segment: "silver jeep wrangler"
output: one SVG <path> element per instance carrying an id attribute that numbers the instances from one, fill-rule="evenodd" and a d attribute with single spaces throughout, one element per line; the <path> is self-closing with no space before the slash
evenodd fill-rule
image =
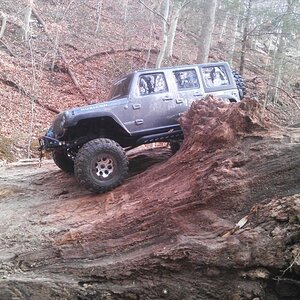
<path id="1" fill-rule="evenodd" d="M 193 101 L 200 99 L 210 94 L 222 99 L 226 99 L 232 102 L 238 102 L 244 97 L 245 88 L 242 78 L 225 62 L 212 63 L 142 70 L 131 73 L 116 81 L 112 87 L 110 97 L 108 101 L 82 107 L 69 109 L 59 114 L 46 134 L 40 139 L 41 151 L 46 150 L 52 151 L 54 161 L 58 167 L 67 172 L 73 172 L 81 185 L 94 192 L 101 193 L 120 185 L 127 175 L 128 167 L 128 159 L 125 151 L 143 144 L 155 142 L 171 142 L 175 145 L 184 138 L 178 121 L 180 113 L 187 111 Z"/>

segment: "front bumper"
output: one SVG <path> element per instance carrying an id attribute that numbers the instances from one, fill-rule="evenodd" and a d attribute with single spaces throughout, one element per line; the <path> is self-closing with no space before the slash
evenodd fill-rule
<path id="1" fill-rule="evenodd" d="M 46 135 L 39 138 L 39 142 L 40 146 L 39 149 L 40 151 L 47 150 L 45 151 L 50 150 L 61 147 L 66 143 L 61 141 L 60 141 L 53 136 L 55 136 L 52 128 L 51 128 L 47 131 Z"/>
<path id="2" fill-rule="evenodd" d="M 46 136 L 41 136 L 43 137 L 39 138 L 39 145 L 40 145 L 39 149 L 40 151 L 45 150 L 51 150 L 57 148 L 62 147 L 64 143 L 54 138 Z"/>

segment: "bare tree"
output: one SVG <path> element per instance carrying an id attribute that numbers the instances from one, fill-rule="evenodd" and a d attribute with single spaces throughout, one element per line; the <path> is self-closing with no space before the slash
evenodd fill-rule
<path id="1" fill-rule="evenodd" d="M 168 38 L 166 52 L 166 56 L 167 58 L 171 58 L 173 54 L 173 48 L 176 32 L 178 22 L 182 8 L 186 5 L 187 1 L 188 0 L 175 0 L 171 17 L 169 29 L 168 34 Z"/>
<path id="2" fill-rule="evenodd" d="M 24 34 L 24 40 L 27 41 L 28 41 L 30 34 L 30 24 L 32 12 L 33 0 L 28 0 L 27 5 L 25 10 L 24 19 L 24 28 L 23 26 Z"/>
<path id="3" fill-rule="evenodd" d="M 30 52 L 31 57 L 32 73 L 32 91 L 30 99 L 31 101 L 31 112 L 30 116 L 29 135 L 28 141 L 27 156 L 29 158 L 31 158 L 31 146 L 33 135 L 34 128 L 36 115 L 35 112 L 36 103 L 37 97 L 37 75 L 35 56 L 35 52 L 32 45 L 32 41 L 29 37 L 28 41 Z"/>
<path id="4" fill-rule="evenodd" d="M 230 17 L 232 26 L 230 32 L 231 33 L 227 36 L 228 46 L 227 60 L 228 60 L 230 64 L 232 64 L 235 50 L 237 37 L 238 37 L 238 31 L 239 15 L 241 7 L 241 0 L 237 0 L 235 1 L 236 7 L 236 13 L 231 15 Z"/>
<path id="5" fill-rule="evenodd" d="M 156 63 L 156 67 L 160 67 L 164 58 L 171 58 L 173 54 L 173 48 L 176 32 L 177 27 L 180 14 L 184 6 L 185 6 L 192 1 L 186 0 L 173 0 L 173 8 L 170 14 L 171 0 L 161 1 L 164 3 L 164 7 L 163 14 L 158 13 L 154 8 L 140 0 L 138 0 L 140 3 L 155 15 L 161 18 L 163 23 L 162 30 L 162 43 L 160 51 Z M 151 28 L 150 33 L 151 33 Z"/>
<path id="6" fill-rule="evenodd" d="M 155 27 L 154 19 L 154 15 L 151 10 L 149 16 L 149 22 L 150 26 L 149 31 L 149 41 L 147 55 L 145 63 L 145 67 L 146 69 L 150 60 L 151 54 L 152 45 L 153 41 L 153 34 Z"/>
<path id="7" fill-rule="evenodd" d="M 211 43 L 213 30 L 214 30 L 215 16 L 216 8 L 217 4 L 217 0 L 203 0 L 203 9 L 205 12 L 201 21 L 201 27 L 199 31 L 198 47 L 197 56 L 197 62 L 199 63 L 203 63 L 207 62 Z"/>
<path id="8" fill-rule="evenodd" d="M 230 12 L 227 12 L 223 21 L 221 28 L 219 37 L 219 41 L 222 41 L 226 30 L 230 14 L 228 13 Z"/>
<path id="9" fill-rule="evenodd" d="M 164 59 L 168 41 L 168 29 L 169 25 L 167 19 L 168 21 L 170 5 L 170 0 L 165 0 L 164 3 L 165 3 L 163 17 L 163 22 L 162 39 L 162 43 L 160 51 L 158 57 L 157 56 L 156 67 L 158 68 L 160 67 L 163 60 Z"/>
<path id="10" fill-rule="evenodd" d="M 128 0 L 123 0 L 123 4 L 121 5 L 123 5 L 124 15 L 124 22 L 128 21 L 127 20 L 128 14 Z"/>
<path id="11" fill-rule="evenodd" d="M 289 19 L 292 13 L 293 13 L 294 7 L 297 1 L 293 0 L 287 0 L 286 7 L 282 20 L 278 35 L 278 40 L 277 49 L 274 56 L 273 73 L 274 78 L 273 79 L 273 85 L 269 85 L 268 95 L 268 99 L 269 99 L 275 103 L 277 103 L 278 93 L 278 89 L 280 89 L 280 84 L 282 75 L 282 71 L 285 57 L 285 51 L 287 43 L 288 32 L 290 32 L 289 23 Z"/>
<path id="12" fill-rule="evenodd" d="M 245 57 L 247 49 L 247 44 L 249 37 L 248 33 L 249 31 L 250 19 L 252 10 L 252 6 L 253 0 L 248 0 L 245 12 L 244 28 L 243 32 L 242 43 L 241 55 L 240 60 L 240 64 L 239 71 L 242 76 L 244 69 Z"/>
<path id="13" fill-rule="evenodd" d="M 95 32 L 97 33 L 99 31 L 100 27 L 101 15 L 103 0 L 99 0 L 97 4 L 97 23 Z"/>
<path id="14" fill-rule="evenodd" d="M 2 21 L 0 31 L 0 40 L 3 36 L 6 28 L 7 20 L 7 15 L 5 13 L 1 12 L 0 11 L 0 16 L 2 19 Z"/>

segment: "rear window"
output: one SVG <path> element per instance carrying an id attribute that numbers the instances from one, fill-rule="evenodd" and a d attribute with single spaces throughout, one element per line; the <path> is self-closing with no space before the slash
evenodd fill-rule
<path id="1" fill-rule="evenodd" d="M 224 67 L 225 66 L 215 66 L 213 67 L 202 67 L 201 70 L 204 80 L 206 87 L 211 88 L 216 87 L 225 86 L 229 85 L 229 81 L 228 76 Z"/>
<path id="2" fill-rule="evenodd" d="M 175 78 L 178 90 L 192 89 L 199 88 L 201 88 L 200 87 L 196 71 L 194 69 L 190 69 L 188 70 L 183 70 L 173 71 Z"/>

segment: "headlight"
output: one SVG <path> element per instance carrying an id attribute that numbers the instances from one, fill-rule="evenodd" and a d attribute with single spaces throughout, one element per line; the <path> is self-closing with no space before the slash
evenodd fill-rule
<path id="1" fill-rule="evenodd" d="M 67 117 L 65 113 L 62 113 L 57 116 L 58 117 L 54 120 L 53 125 L 53 131 L 55 138 L 59 138 L 62 137 L 65 131 L 64 125 L 65 126 L 67 121 Z"/>

